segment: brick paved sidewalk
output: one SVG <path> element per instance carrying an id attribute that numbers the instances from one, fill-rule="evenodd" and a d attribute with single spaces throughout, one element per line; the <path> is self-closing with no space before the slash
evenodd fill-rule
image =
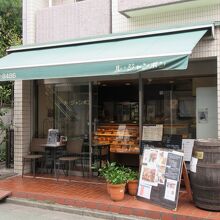
<path id="1" fill-rule="evenodd" d="M 49 203 L 55 203 L 77 207 L 86 208 L 122 214 L 146 217 L 156 219 L 169 220 L 185 220 L 220 219 L 220 212 L 212 212 L 199 209 L 195 207 L 193 203 L 188 200 L 187 194 L 181 193 L 179 202 L 178 211 L 174 212 L 146 202 L 139 201 L 134 197 L 126 195 L 124 200 L 120 202 L 112 202 L 106 191 L 106 184 L 95 179 L 89 179 L 76 177 L 71 182 L 62 180 L 57 181 L 49 178 L 38 178 L 26 177 L 22 179 L 19 175 L 5 180 L 0 180 L 0 189 L 8 190 L 12 191 L 12 197 L 25 198 L 33 200 L 45 201 Z"/>

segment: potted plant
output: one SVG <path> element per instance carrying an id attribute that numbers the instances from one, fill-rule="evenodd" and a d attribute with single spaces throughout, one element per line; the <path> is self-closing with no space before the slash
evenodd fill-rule
<path id="1" fill-rule="evenodd" d="M 138 180 L 139 174 L 138 172 L 131 169 L 128 169 L 127 180 L 128 192 L 130 195 L 135 196 L 137 194 L 138 186 Z"/>
<path id="2" fill-rule="evenodd" d="M 116 167 L 116 163 L 115 162 L 109 163 L 107 160 L 107 162 L 103 167 L 98 170 L 99 171 L 99 175 L 103 177 L 106 181 L 107 189 L 108 194 L 110 194 L 109 189 L 109 183 L 107 179 L 108 179 L 108 174 L 109 176 L 111 171 L 112 173 L 113 169 L 114 171 Z"/>
<path id="3" fill-rule="evenodd" d="M 105 166 L 100 169 L 99 170 L 100 174 L 104 177 L 107 183 L 107 188 L 109 191 L 110 196 L 113 201 L 119 201 L 123 200 L 124 197 L 125 187 L 127 180 L 127 172 L 122 168 L 124 167 L 117 166 L 116 163 L 107 163 L 106 166 Z"/>

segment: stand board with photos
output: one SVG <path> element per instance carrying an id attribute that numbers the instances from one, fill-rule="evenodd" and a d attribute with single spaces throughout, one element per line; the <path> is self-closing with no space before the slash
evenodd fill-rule
<path id="1" fill-rule="evenodd" d="M 143 150 L 143 154 L 139 181 L 138 190 L 138 194 L 137 192 L 138 199 L 143 199 L 148 200 L 163 207 L 173 210 L 176 210 L 177 208 L 182 171 L 183 163 L 183 153 L 178 151 L 166 149 L 146 147 Z"/>

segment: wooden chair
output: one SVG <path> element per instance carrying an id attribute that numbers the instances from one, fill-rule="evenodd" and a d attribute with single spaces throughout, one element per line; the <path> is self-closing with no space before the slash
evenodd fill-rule
<path id="1" fill-rule="evenodd" d="M 60 169 L 60 165 L 62 162 L 65 166 L 65 163 L 68 163 L 68 169 L 67 174 L 70 178 L 70 174 L 71 164 L 75 165 L 76 161 L 80 161 L 83 173 L 83 177 L 84 175 L 84 169 L 83 160 L 85 155 L 86 154 L 82 152 L 83 144 L 83 139 L 77 139 L 73 140 L 67 141 L 66 151 L 66 155 L 58 159 L 58 172 Z M 57 181 L 59 177 L 59 173 L 57 176 Z"/>
<path id="2" fill-rule="evenodd" d="M 32 166 L 33 177 L 35 177 L 36 170 L 35 169 L 36 161 L 38 160 L 42 160 L 44 156 L 45 149 L 42 145 L 47 143 L 47 139 L 41 138 L 33 138 L 30 145 L 30 153 L 24 156 L 23 155 L 22 166 L 22 177 L 23 179 L 25 164 L 26 162 L 30 162 Z"/>

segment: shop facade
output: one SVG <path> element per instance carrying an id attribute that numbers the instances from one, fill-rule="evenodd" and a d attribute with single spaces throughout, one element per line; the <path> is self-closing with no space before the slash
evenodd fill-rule
<path id="1" fill-rule="evenodd" d="M 142 14 L 128 18 L 119 12 L 119 9 L 123 11 L 123 1 L 105 1 L 105 9 L 111 13 L 103 15 L 107 27 L 101 34 L 115 33 L 129 31 L 128 33 L 87 39 L 82 42 L 75 41 L 41 45 L 27 46 L 9 51 L 9 62 L 16 73 L 15 88 L 15 110 L 14 114 L 15 136 L 15 172 L 20 173 L 22 168 L 22 156 L 28 153 L 31 137 L 47 137 L 48 128 L 56 128 L 69 139 L 88 137 L 90 145 L 94 142 L 110 144 L 111 159 L 130 166 L 138 166 L 141 136 L 143 125 L 163 124 L 163 135 L 177 134 L 187 139 L 206 138 L 219 138 L 219 110 L 218 103 L 220 64 L 220 33 L 219 22 L 220 4 L 215 2 L 211 5 L 203 5 L 198 9 L 186 5 L 178 6 L 174 9 L 168 7 L 165 11 L 155 14 L 147 10 Z M 44 43 L 55 40 L 63 40 L 69 38 L 61 35 L 59 39 L 55 39 L 55 34 L 48 39 L 49 34 L 41 22 L 42 16 L 49 16 L 52 10 L 56 13 L 64 13 L 67 8 L 64 1 L 57 6 L 48 7 L 48 1 L 40 1 L 36 3 L 29 3 L 24 0 L 24 34 L 25 44 L 34 43 Z M 69 70 L 65 64 L 69 59 L 68 54 L 74 53 L 75 49 L 78 53 L 72 56 L 80 56 L 84 59 L 96 59 L 96 66 L 82 61 L 82 66 L 79 70 L 73 62 Z M 23 56 L 24 67 L 17 68 L 12 61 Z M 12 73 L 10 68 L 0 68 L 2 73 Z M 73 7 L 77 7 L 77 4 L 93 4 L 88 0 L 81 3 L 74 3 Z M 40 65 L 48 56 L 51 64 Z M 55 64 L 59 60 L 63 68 L 57 69 Z M 33 59 L 32 63 L 25 63 L 29 57 Z M 48 23 L 56 22 L 55 15 Z M 144 27 L 145 31 L 131 32 Z M 148 46 L 142 51 L 141 43 Z M 92 53 L 92 46 L 99 53 Z M 61 25 L 55 30 L 63 31 Z M 33 64 L 35 71 L 27 66 Z M 116 53 L 118 59 L 112 60 Z M 37 16 L 35 23 L 33 18 L 35 14 Z M 104 58 L 105 65 L 100 60 Z M 85 54 L 81 53 L 85 47 Z M 110 44 L 102 47 L 101 44 Z M 143 58 L 146 63 L 143 67 Z M 58 0 L 53 2 L 59 4 Z M 155 43 L 153 48 L 151 42 Z"/>

